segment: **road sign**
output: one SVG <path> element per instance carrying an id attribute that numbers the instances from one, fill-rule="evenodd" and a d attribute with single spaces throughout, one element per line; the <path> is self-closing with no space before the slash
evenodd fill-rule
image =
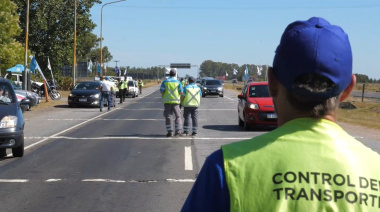
<path id="1" fill-rule="evenodd" d="M 189 63 L 171 63 L 170 66 L 170 68 L 185 68 L 187 69 L 191 68 L 191 64 Z"/>

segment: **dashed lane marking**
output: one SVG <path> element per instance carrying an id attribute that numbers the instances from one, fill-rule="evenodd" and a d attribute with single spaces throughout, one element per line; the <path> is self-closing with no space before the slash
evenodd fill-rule
<path id="1" fill-rule="evenodd" d="M 57 139 L 78 140 L 169 140 L 173 139 L 186 140 L 192 140 L 190 139 L 199 140 L 242 140 L 251 139 L 251 137 L 239 137 L 221 138 L 209 137 L 211 138 L 203 137 L 175 137 L 146 137 L 126 136 L 121 136 L 101 137 L 90 137 L 84 138 L 86 137 L 80 138 L 76 137 L 58 136 L 52 136 L 48 137 L 25 137 L 25 139 Z"/>
<path id="2" fill-rule="evenodd" d="M 192 146 L 186 146 L 185 149 L 185 170 L 193 170 L 192 156 L 191 147 Z"/>
<path id="3" fill-rule="evenodd" d="M 178 183 L 191 183 L 195 182 L 195 179 L 173 179 L 153 180 L 122 180 L 106 179 L 102 179 L 96 178 L 98 179 L 84 179 L 80 180 L 60 179 L 55 179 L 39 180 L 19 179 L 0 179 L 0 183 L 37 183 L 41 182 L 50 183 L 60 183 L 69 182 L 71 183 L 77 181 L 75 182 L 94 183 L 157 183 L 161 182 Z"/>

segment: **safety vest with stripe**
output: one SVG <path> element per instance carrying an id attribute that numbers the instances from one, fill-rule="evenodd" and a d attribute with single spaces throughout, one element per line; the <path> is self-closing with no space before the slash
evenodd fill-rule
<path id="1" fill-rule="evenodd" d="M 162 99 L 163 103 L 170 104 L 180 104 L 180 94 L 178 88 L 179 90 L 179 81 L 166 81 L 168 82 L 164 82 L 165 88 L 164 95 L 163 93 Z"/>
<path id="2" fill-rule="evenodd" d="M 185 87 L 186 93 L 184 99 L 181 104 L 182 106 L 187 107 L 199 107 L 200 103 L 200 92 L 201 92 L 199 87 L 194 85 L 189 85 Z"/>
<path id="3" fill-rule="evenodd" d="M 128 86 L 125 85 L 127 85 L 125 81 L 120 81 L 119 83 L 119 87 L 118 85 L 119 89 L 124 89 Z"/>
<path id="4" fill-rule="evenodd" d="M 222 146 L 226 179 L 230 196 L 230 211 L 380 211 L 380 155 L 365 146 L 350 136 L 336 124 L 325 119 L 300 118 L 288 122 L 279 128 L 269 133 L 247 140 Z"/>

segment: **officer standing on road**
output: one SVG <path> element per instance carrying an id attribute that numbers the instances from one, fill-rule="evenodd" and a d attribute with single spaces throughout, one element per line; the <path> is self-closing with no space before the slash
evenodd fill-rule
<path id="1" fill-rule="evenodd" d="M 189 128 L 190 130 L 189 123 L 190 117 L 191 115 L 192 125 L 192 136 L 196 136 L 197 134 L 198 122 L 198 108 L 200 104 L 201 94 L 202 96 L 201 89 L 196 85 L 195 84 L 195 78 L 191 76 L 190 76 L 188 80 L 189 84 L 183 89 L 183 94 L 181 98 L 181 104 L 184 108 L 184 133 L 185 135 L 189 135 Z"/>
<path id="2" fill-rule="evenodd" d="M 108 111 L 110 111 L 111 99 L 111 92 L 113 89 L 113 84 L 115 83 L 112 83 L 109 81 L 110 79 L 107 75 L 102 82 L 99 89 L 100 89 L 101 93 L 100 110 L 101 113 L 102 111 L 103 106 L 104 102 L 104 99 L 107 99 L 108 107 Z"/>
<path id="3" fill-rule="evenodd" d="M 123 78 L 123 76 L 120 80 L 119 78 L 118 88 L 119 86 L 119 91 L 120 103 L 126 102 L 125 101 L 125 97 L 127 85 Z"/>
<path id="4" fill-rule="evenodd" d="M 176 74 L 176 69 L 172 68 L 169 73 L 170 77 L 162 82 L 160 89 L 162 96 L 162 100 L 164 104 L 164 114 L 167 133 L 167 137 L 172 137 L 172 118 L 174 112 L 175 118 L 175 136 L 180 136 L 181 134 L 182 126 L 180 105 L 180 100 L 183 90 L 181 83 L 175 78 Z"/>
<path id="5" fill-rule="evenodd" d="M 356 77 L 352 73 L 352 52 L 347 34 L 338 26 L 332 25 L 323 18 L 313 17 L 306 21 L 297 21 L 292 23 L 285 29 L 279 45 L 276 50 L 272 68 L 268 72 L 268 81 L 269 91 L 274 103 L 278 117 L 279 128 L 266 134 L 246 140 L 225 145 L 207 158 L 187 199 L 182 211 L 379 211 L 380 205 L 379 185 L 380 179 L 380 155 L 368 148 L 345 132 L 337 123 L 337 111 L 340 103 L 349 96 L 356 83 Z"/>
<path id="6" fill-rule="evenodd" d="M 142 89 L 143 85 L 144 85 L 142 80 L 140 79 L 138 80 L 139 94 L 142 94 Z"/>

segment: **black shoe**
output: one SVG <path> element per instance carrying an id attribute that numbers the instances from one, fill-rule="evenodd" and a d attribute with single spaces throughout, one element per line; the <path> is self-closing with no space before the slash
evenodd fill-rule
<path id="1" fill-rule="evenodd" d="M 168 137 L 172 137 L 172 135 L 173 137 L 172 132 L 168 132 L 166 136 Z"/>
<path id="2" fill-rule="evenodd" d="M 108 112 L 109 111 L 112 109 L 108 108 Z"/>
<path id="3" fill-rule="evenodd" d="M 194 132 L 193 131 L 192 136 L 196 136 L 197 134 L 198 133 Z"/>
<path id="4" fill-rule="evenodd" d="M 100 112 L 102 112 L 102 108 L 100 108 Z"/>

